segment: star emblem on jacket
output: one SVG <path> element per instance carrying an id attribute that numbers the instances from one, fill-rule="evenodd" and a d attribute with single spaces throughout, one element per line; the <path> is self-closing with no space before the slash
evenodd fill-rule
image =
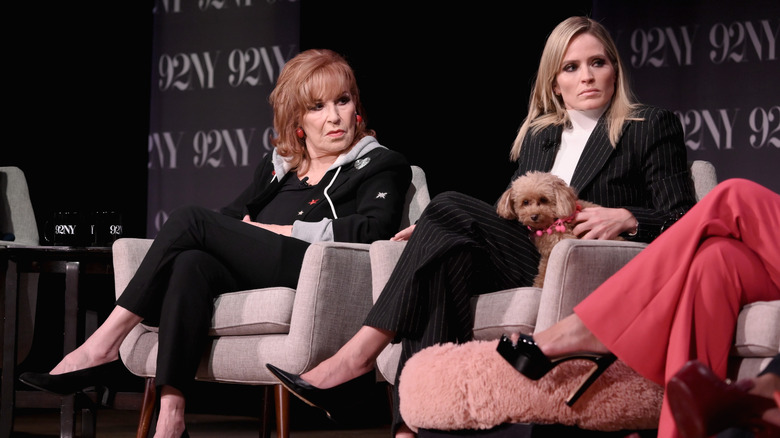
<path id="1" fill-rule="evenodd" d="M 359 170 L 366 166 L 370 161 L 370 157 L 365 157 L 367 158 L 359 159 L 355 160 L 355 169 Z"/>
<path id="2" fill-rule="evenodd" d="M 376 199 L 386 199 L 387 192 L 378 192 Z"/>
<path id="3" fill-rule="evenodd" d="M 320 200 L 316 199 L 313 199 L 307 203 L 310 205 L 313 205 L 317 203 Z"/>

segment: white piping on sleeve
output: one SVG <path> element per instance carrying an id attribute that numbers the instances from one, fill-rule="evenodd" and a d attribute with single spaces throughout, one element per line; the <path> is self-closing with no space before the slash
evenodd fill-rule
<path id="1" fill-rule="evenodd" d="M 337 213 L 336 213 L 334 204 L 328 194 L 328 190 L 335 181 L 335 180 L 340 172 L 341 168 L 341 166 L 339 166 L 334 176 L 328 185 L 324 190 L 324 195 L 326 199 L 327 199 L 332 211 L 333 215 L 333 219 L 338 219 Z"/>

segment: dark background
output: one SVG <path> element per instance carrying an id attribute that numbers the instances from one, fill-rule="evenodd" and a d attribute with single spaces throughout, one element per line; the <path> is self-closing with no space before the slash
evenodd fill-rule
<path id="1" fill-rule="evenodd" d="M 531 83 L 546 36 L 558 22 L 571 15 L 588 15 L 591 1 L 559 1 L 531 13 L 526 2 L 426 2 L 423 10 L 417 4 L 385 0 L 303 0 L 301 6 L 301 50 L 317 47 L 330 48 L 344 54 L 356 71 L 369 126 L 375 129 L 380 143 L 406 154 L 412 164 L 420 165 L 427 173 L 431 195 L 453 189 L 493 202 L 504 188 L 514 168 L 508 160 L 509 149 L 525 113 Z M 152 1 L 91 4 L 54 2 L 37 11 L 9 11 L 8 19 L 26 22 L 8 43 L 11 80 L 8 132 L 0 153 L 0 165 L 16 165 L 26 173 L 39 228 L 56 209 L 114 209 L 124 215 L 125 237 L 146 237 L 147 156 L 152 40 Z"/>

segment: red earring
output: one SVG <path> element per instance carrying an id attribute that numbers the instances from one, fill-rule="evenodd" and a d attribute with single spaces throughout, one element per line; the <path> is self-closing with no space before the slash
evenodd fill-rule
<path id="1" fill-rule="evenodd" d="M 362 116 L 358 114 L 356 114 L 356 119 L 358 124 L 361 124 L 363 119 L 362 120 Z"/>
<path id="2" fill-rule="evenodd" d="M 301 127 L 297 128 L 295 132 L 296 132 L 297 137 L 303 139 L 305 134 Z"/>

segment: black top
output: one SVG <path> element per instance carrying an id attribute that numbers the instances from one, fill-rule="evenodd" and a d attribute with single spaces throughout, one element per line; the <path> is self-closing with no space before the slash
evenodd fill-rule
<path id="1" fill-rule="evenodd" d="M 303 224 L 293 237 L 312 242 L 317 239 L 316 235 L 321 227 L 332 226 L 333 240 L 341 242 L 369 243 L 379 239 L 388 239 L 397 232 L 400 226 L 405 198 L 412 178 L 411 168 L 404 156 L 394 151 L 381 147 L 362 154 L 358 159 L 328 171 L 317 185 L 312 186 L 314 203 L 305 202 L 300 208 L 304 213 L 298 218 Z M 256 169 L 252 182 L 233 202 L 220 210 L 223 214 L 240 219 L 247 215 L 256 219 L 262 210 L 271 211 L 265 207 L 272 202 L 286 180 L 287 174 L 279 181 L 276 176 L 270 152 L 263 159 Z M 362 140 L 375 141 L 372 136 Z M 333 207 L 336 211 L 337 218 L 333 218 Z"/>
<path id="2" fill-rule="evenodd" d="M 290 172 L 285 177 L 280 190 L 277 194 L 258 214 L 254 220 L 258 223 L 280 225 L 291 225 L 302 216 L 304 207 L 314 200 L 314 186 L 310 185 L 304 181 L 300 180 L 294 172 Z"/>

